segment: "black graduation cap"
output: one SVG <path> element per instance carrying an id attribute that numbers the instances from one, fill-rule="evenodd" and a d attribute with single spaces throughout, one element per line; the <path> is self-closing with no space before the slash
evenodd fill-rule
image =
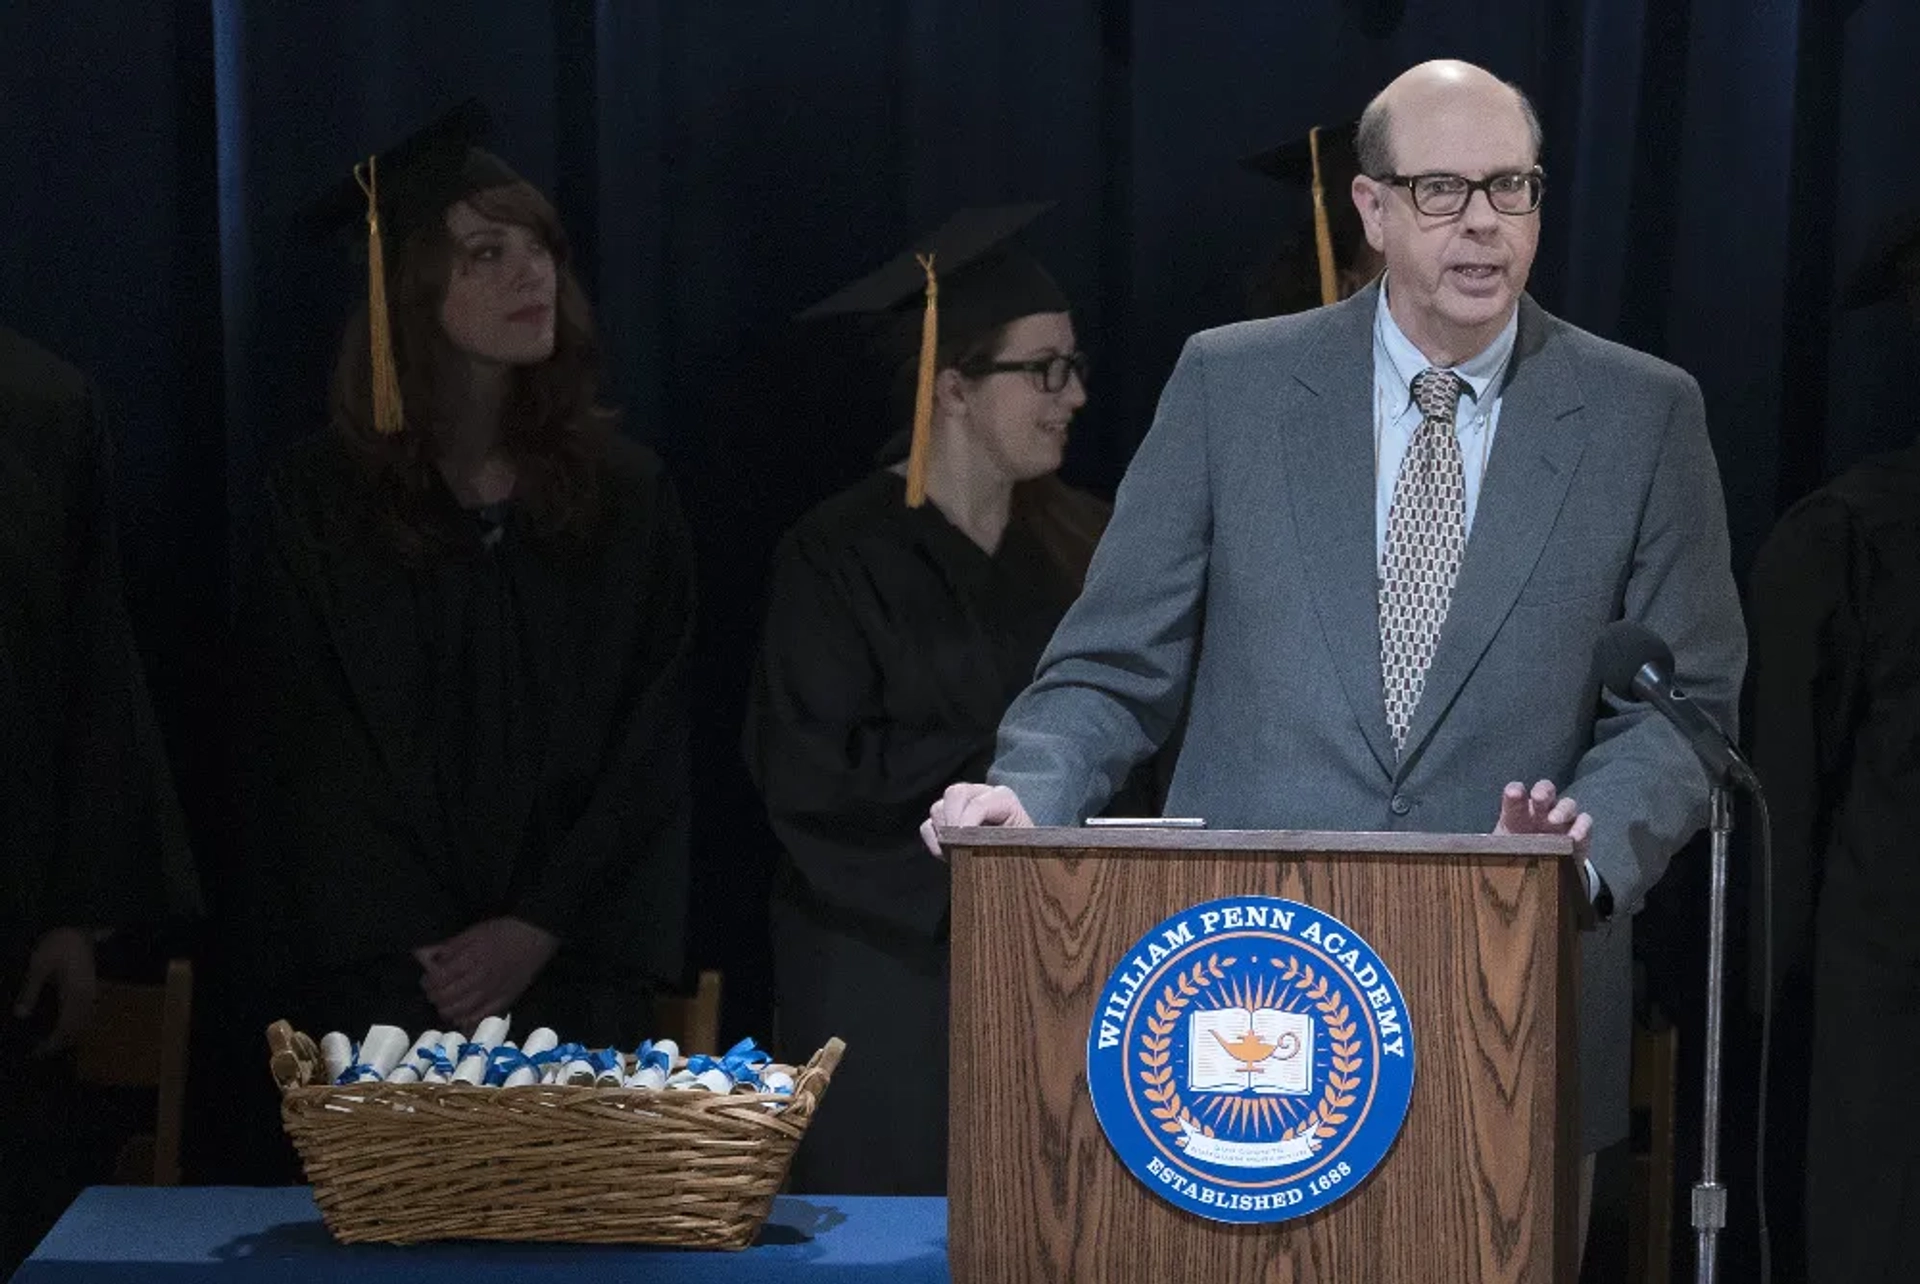
<path id="1" fill-rule="evenodd" d="M 387 150 L 354 164 L 331 185 L 311 209 L 311 217 L 322 231 L 335 232 L 365 225 L 369 202 L 365 182 L 377 187 L 379 217 L 387 245 L 395 250 L 423 226 L 439 221 L 450 206 L 475 192 L 520 181 L 520 176 L 484 147 L 494 139 L 496 125 L 482 100 L 469 98 Z"/>
<path id="2" fill-rule="evenodd" d="M 1334 125 L 1317 126 L 1306 134 L 1269 149 L 1241 158 L 1242 167 L 1276 181 L 1307 188 L 1315 181 L 1315 151 L 1317 146 L 1319 171 L 1330 191 L 1343 177 L 1349 181 L 1359 170 L 1355 141 L 1358 121 L 1350 120 Z"/>
<path id="3" fill-rule="evenodd" d="M 1245 169 L 1310 193 L 1321 302 L 1325 304 L 1338 300 L 1338 269 L 1358 255 L 1365 242 L 1364 228 L 1348 195 L 1352 180 L 1360 171 L 1356 148 L 1357 120 L 1347 120 L 1335 125 L 1313 127 L 1308 133 L 1267 150 L 1243 157 L 1239 164 Z"/>
<path id="4" fill-rule="evenodd" d="M 1865 252 L 1861 255 L 1848 275 L 1842 291 L 1841 307 L 1851 309 L 1877 303 L 1893 295 L 1899 287 L 1899 261 L 1903 253 L 1920 249 L 1920 204 L 1902 212 L 1882 223 L 1876 230 Z"/>
<path id="5" fill-rule="evenodd" d="M 385 249 L 402 247 L 421 228 L 442 218 L 449 207 L 476 192 L 521 181 L 518 175 L 496 156 L 480 147 L 495 133 L 491 114 L 479 99 L 468 99 L 394 146 L 355 165 L 314 204 L 309 215 L 321 229 L 330 232 L 365 225 L 369 276 L 369 326 L 372 348 L 374 426 L 382 433 L 399 432 L 403 426 L 397 374 L 392 353 L 386 294 Z"/>
<path id="6" fill-rule="evenodd" d="M 867 276 L 798 314 L 800 321 L 857 314 L 882 318 L 909 315 L 917 304 L 921 309 L 918 380 L 907 476 L 907 503 L 915 508 L 924 502 L 926 456 L 930 434 L 933 380 L 940 341 L 961 345 L 1028 314 L 1069 311 L 1071 303 L 1045 268 L 1012 239 L 1053 205 L 1053 201 L 962 209 Z"/>

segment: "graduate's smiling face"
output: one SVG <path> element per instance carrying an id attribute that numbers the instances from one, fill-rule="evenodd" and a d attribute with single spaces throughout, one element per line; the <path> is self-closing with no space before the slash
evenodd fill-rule
<path id="1" fill-rule="evenodd" d="M 956 372 L 943 372 L 959 380 L 954 404 L 959 428 L 1013 482 L 1029 480 L 1056 472 L 1063 461 L 1071 420 L 1087 399 L 1085 384 L 1076 372 L 1057 391 L 1047 391 L 1042 373 L 1014 369 L 961 379 Z M 1016 319 L 1004 328 L 1001 343 L 991 359 L 994 364 L 1040 362 L 1076 354 L 1076 336 L 1068 313 L 1038 313 Z"/>
<path id="2" fill-rule="evenodd" d="M 554 354 L 558 273 L 553 250 L 538 229 L 489 218 L 464 201 L 453 205 L 445 217 L 452 246 L 451 266 L 440 310 L 441 325 L 454 348 L 477 361 L 504 366 L 530 366 L 547 360 Z"/>

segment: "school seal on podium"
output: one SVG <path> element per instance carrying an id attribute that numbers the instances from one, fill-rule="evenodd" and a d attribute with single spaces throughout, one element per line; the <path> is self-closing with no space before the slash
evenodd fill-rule
<path id="1" fill-rule="evenodd" d="M 1312 1214 L 1352 1191 L 1372 1173 L 1399 1134 L 1410 1102 L 1415 1066 L 1413 1022 L 1389 968 L 1366 941 L 1338 919 L 1305 904 L 1277 897 L 1243 896 L 1204 902 L 1171 916 L 1142 935 L 1109 976 L 1087 1038 L 1087 1072 L 1095 1112 L 1112 1147 L 1134 1176 L 1175 1207 L 1215 1220 L 1240 1223 L 1279 1222 Z"/>

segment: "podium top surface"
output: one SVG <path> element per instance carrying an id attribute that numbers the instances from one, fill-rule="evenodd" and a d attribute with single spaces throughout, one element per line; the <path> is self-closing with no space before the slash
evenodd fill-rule
<path id="1" fill-rule="evenodd" d="M 1172 828 L 1145 825 L 1107 825 L 1080 827 L 986 827 L 942 828 L 937 832 L 943 848 L 987 855 L 1037 849 L 1147 851 L 1330 854 L 1400 858 L 1428 856 L 1513 858 L 1572 857 L 1573 841 L 1565 836 L 1346 831 L 1296 831 Z"/>

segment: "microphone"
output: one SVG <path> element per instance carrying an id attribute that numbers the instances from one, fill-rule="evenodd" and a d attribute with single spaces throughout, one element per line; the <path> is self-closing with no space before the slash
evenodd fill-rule
<path id="1" fill-rule="evenodd" d="M 1682 733 L 1716 784 L 1733 783 L 1751 791 L 1759 789 L 1756 773 L 1710 715 L 1673 682 L 1674 657 L 1668 645 L 1652 631 L 1629 621 L 1615 621 L 1603 630 L 1596 645 L 1596 665 L 1603 685 L 1621 699 L 1642 701 L 1652 706 Z"/>
<path id="2" fill-rule="evenodd" d="M 1711 853 L 1706 1000 L 1706 1066 L 1703 1078 L 1702 1172 L 1692 1191 L 1692 1224 L 1696 1234 L 1696 1280 L 1711 1284 L 1718 1279 L 1718 1238 L 1726 1225 L 1728 1189 L 1720 1180 L 1721 1059 L 1723 1040 L 1723 998 L 1728 850 L 1733 814 L 1728 784 L 1738 785 L 1747 791 L 1761 814 L 1763 899 L 1768 982 L 1762 1024 L 1755 1190 L 1759 1213 L 1762 1278 L 1771 1278 L 1764 1175 L 1769 1053 L 1772 1027 L 1772 880 L 1771 827 L 1764 793 L 1756 773 L 1708 713 L 1674 683 L 1674 659 L 1670 647 L 1654 633 L 1637 624 L 1619 620 L 1603 629 L 1596 643 L 1595 664 L 1604 686 L 1620 698 L 1648 703 L 1679 730 L 1709 772 Z"/>

